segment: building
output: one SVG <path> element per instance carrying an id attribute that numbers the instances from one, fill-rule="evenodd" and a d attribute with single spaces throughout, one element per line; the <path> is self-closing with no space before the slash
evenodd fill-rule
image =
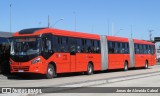
<path id="1" fill-rule="evenodd" d="M 157 61 L 160 62 L 160 37 L 156 37 L 154 38 L 156 49 Z"/>
<path id="2" fill-rule="evenodd" d="M 12 35 L 13 33 L 8 32 L 0 31 L 0 37 L 12 37 Z"/>

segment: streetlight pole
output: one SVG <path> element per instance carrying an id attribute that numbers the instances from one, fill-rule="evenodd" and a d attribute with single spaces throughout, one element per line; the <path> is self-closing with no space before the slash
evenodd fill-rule
<path id="1" fill-rule="evenodd" d="M 62 18 L 58 20 L 53 24 L 53 29 L 55 25 L 59 22 L 65 19 Z"/>
<path id="2" fill-rule="evenodd" d="M 112 36 L 114 36 L 114 23 L 112 21 Z"/>
<path id="3" fill-rule="evenodd" d="M 117 34 L 121 31 L 125 29 L 120 29 L 112 36 L 116 36 L 116 34 Z"/>
<path id="4" fill-rule="evenodd" d="M 76 32 L 77 23 L 76 25 L 77 21 L 76 18 L 77 20 L 76 13 L 77 12 L 73 12 L 75 16 L 75 30 Z"/>
<path id="5" fill-rule="evenodd" d="M 131 27 L 131 40 L 133 38 L 132 33 L 132 24 Z"/>
<path id="6" fill-rule="evenodd" d="M 11 31 L 12 23 L 11 25 L 12 21 L 11 14 L 12 16 L 11 11 L 12 4 L 10 4 L 10 33 Z"/>
<path id="7" fill-rule="evenodd" d="M 50 16 L 48 14 L 48 28 L 50 28 Z"/>
<path id="8" fill-rule="evenodd" d="M 108 22 L 108 36 L 109 34 L 109 26 L 110 28 L 109 23 L 109 19 Z"/>
<path id="9" fill-rule="evenodd" d="M 94 33 L 94 25 L 92 25 L 91 32 Z"/>

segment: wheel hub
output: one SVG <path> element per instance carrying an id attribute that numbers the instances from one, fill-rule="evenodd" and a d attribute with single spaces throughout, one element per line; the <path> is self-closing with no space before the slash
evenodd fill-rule
<path id="1" fill-rule="evenodd" d="M 51 75 L 53 75 L 53 71 L 50 67 L 48 70 L 48 74 Z"/>
<path id="2" fill-rule="evenodd" d="M 89 73 L 93 72 L 92 71 L 91 67 L 89 67 Z"/>

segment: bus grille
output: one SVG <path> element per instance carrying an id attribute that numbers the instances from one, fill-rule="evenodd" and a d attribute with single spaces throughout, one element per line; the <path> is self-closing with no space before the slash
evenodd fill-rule
<path id="1" fill-rule="evenodd" d="M 23 70 L 24 71 L 29 71 L 29 66 L 20 66 L 22 67 L 17 66 L 13 66 L 13 71 Z"/>

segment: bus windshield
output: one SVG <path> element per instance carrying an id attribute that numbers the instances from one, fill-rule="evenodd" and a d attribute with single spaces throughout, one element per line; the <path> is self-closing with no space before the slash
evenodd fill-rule
<path id="1" fill-rule="evenodd" d="M 40 38 L 35 38 L 31 37 L 29 38 L 14 38 L 11 43 L 11 49 L 10 54 L 13 55 L 30 55 L 35 54 L 40 52 Z"/>

